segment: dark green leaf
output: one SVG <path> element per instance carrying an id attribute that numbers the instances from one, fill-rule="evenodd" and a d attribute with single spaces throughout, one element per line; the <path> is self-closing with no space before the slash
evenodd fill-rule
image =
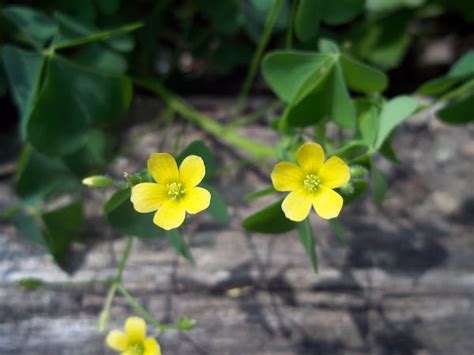
<path id="1" fill-rule="evenodd" d="M 71 172 L 61 160 L 50 158 L 42 154 L 27 146 L 22 153 L 18 164 L 17 173 L 17 177 L 16 192 L 21 198 L 34 201 L 43 198 L 52 192 L 58 193 L 71 191 L 75 189 L 79 186 L 79 181 Z"/>
<path id="2" fill-rule="evenodd" d="M 207 184 L 201 184 L 202 187 L 208 190 L 211 194 L 211 200 L 210 205 L 206 211 L 216 220 L 219 222 L 227 222 L 229 217 L 228 214 L 228 210 L 227 205 L 224 199 L 219 192 L 212 187 Z"/>
<path id="3" fill-rule="evenodd" d="M 360 130 L 362 140 L 367 147 L 373 147 L 375 144 L 377 136 L 379 123 L 379 119 L 377 109 L 373 106 L 369 106 L 366 111 L 361 113 L 359 117 L 359 132 Z"/>
<path id="4" fill-rule="evenodd" d="M 310 258 L 313 269 L 316 272 L 318 272 L 318 263 L 316 251 L 316 246 L 312 228 L 308 219 L 305 219 L 304 221 L 297 223 L 297 227 L 299 235 L 300 240 L 307 254 Z"/>
<path id="5" fill-rule="evenodd" d="M 2 8 L 2 13 L 8 20 L 12 22 L 21 34 L 21 39 L 24 39 L 33 45 L 39 48 L 43 47 L 57 32 L 58 28 L 57 24 L 50 18 L 39 11 L 26 6 L 14 5 L 13 5 Z"/>
<path id="6" fill-rule="evenodd" d="M 169 231 L 166 231 L 166 237 L 171 245 L 177 250 L 179 254 L 186 258 L 189 262 L 194 263 L 194 260 L 189 247 L 188 245 L 177 229 L 173 229 Z"/>
<path id="7" fill-rule="evenodd" d="M 42 233 L 40 229 L 39 223 L 39 219 L 32 215 L 20 212 L 12 216 L 10 220 L 11 222 L 24 237 L 33 242 L 41 245 L 44 243 Z"/>
<path id="8" fill-rule="evenodd" d="M 325 5 L 323 0 L 300 0 L 297 10 L 295 20 L 295 32 L 298 39 L 304 42 L 308 41 L 316 37 L 319 31 L 320 22 L 324 12 L 324 5 Z"/>
<path id="9" fill-rule="evenodd" d="M 443 77 L 437 78 L 429 80 L 422 85 L 418 88 L 417 92 L 424 95 L 438 95 L 443 93 L 447 91 L 462 82 L 466 77 L 451 77 L 445 76 Z"/>
<path id="10" fill-rule="evenodd" d="M 20 118 L 20 134 L 23 139 L 26 137 L 26 129 L 29 117 L 40 86 L 41 75 L 43 66 L 45 59 L 39 54 L 21 49 L 17 47 L 9 46 L 3 46 L 1 53 L 1 58 L 12 96 L 17 107 Z"/>
<path id="11" fill-rule="evenodd" d="M 61 207 L 49 212 L 43 213 L 42 217 L 45 227 L 43 237 L 45 246 L 46 246 L 56 262 L 60 263 L 69 245 L 76 236 L 83 221 L 82 206 L 81 202 L 73 202 L 71 204 Z"/>
<path id="12" fill-rule="evenodd" d="M 439 118 L 443 121 L 447 123 L 454 124 L 466 124 L 470 122 L 474 121 L 474 95 L 471 95 L 451 103 L 447 106 L 440 110 L 437 114 Z"/>
<path id="13" fill-rule="evenodd" d="M 115 192 L 104 206 L 104 212 L 110 225 L 116 230 L 122 233 L 130 236 L 134 236 L 142 238 L 152 238 L 160 236 L 164 234 L 164 230 L 160 228 L 153 223 L 153 213 L 140 213 L 134 210 L 133 206 L 130 200 L 131 191 L 129 187 Z"/>
<path id="14" fill-rule="evenodd" d="M 282 200 L 274 203 L 248 217 L 242 222 L 242 226 L 249 231 L 268 234 L 278 234 L 285 233 L 294 229 L 296 225 L 296 223 L 286 218 L 281 207 Z"/>
<path id="15" fill-rule="evenodd" d="M 121 0 L 96 0 L 96 5 L 103 14 L 109 16 L 114 15 L 118 10 L 120 6 Z"/>
<path id="16" fill-rule="evenodd" d="M 206 181 L 211 179 L 215 175 L 216 165 L 213 153 L 209 149 L 202 141 L 198 140 L 189 144 L 179 155 L 176 159 L 178 166 L 185 158 L 190 155 L 195 155 L 199 156 L 203 159 L 206 169 L 206 174 L 204 180 Z"/>
<path id="17" fill-rule="evenodd" d="M 124 74 L 127 70 L 127 60 L 122 54 L 95 43 L 93 43 L 80 48 L 74 56 L 73 59 L 79 63 L 86 66 L 93 67 L 102 72 L 114 75 L 119 75 Z"/>
<path id="18" fill-rule="evenodd" d="M 28 122 L 27 133 L 28 140 L 40 151 L 48 155 L 57 156 L 69 154 L 77 150 L 86 143 L 89 129 L 111 123 L 120 118 L 127 108 L 131 99 L 131 82 L 123 77 L 109 76 L 93 72 L 59 57 L 55 56 L 48 66 L 48 71 L 43 89 L 39 95 Z"/>
<path id="19" fill-rule="evenodd" d="M 468 75 L 474 75 L 474 50 L 470 50 L 464 55 L 452 66 L 447 75 L 450 77 L 458 77 Z"/>
<path id="20" fill-rule="evenodd" d="M 364 11 L 365 0 L 339 0 L 335 1 L 324 1 L 324 11 L 322 19 L 324 22 L 330 25 L 338 25 L 346 23 L 352 20 L 357 16 Z"/>

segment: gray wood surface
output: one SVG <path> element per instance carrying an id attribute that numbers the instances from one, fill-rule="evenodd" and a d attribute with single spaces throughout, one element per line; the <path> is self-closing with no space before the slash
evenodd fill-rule
<path id="1" fill-rule="evenodd" d="M 186 334 L 168 332 L 160 340 L 165 354 L 474 354 L 474 186 L 474 127 L 450 127 L 442 125 L 428 113 L 414 118 L 397 132 L 394 146 L 401 162 L 397 167 L 380 160 L 380 165 L 389 178 L 391 187 L 382 208 L 377 208 L 368 197 L 345 209 L 342 218 L 351 246 L 349 251 L 340 245 L 326 222 L 315 217 L 312 221 L 317 238 L 320 273 L 313 273 L 296 234 L 269 236 L 245 233 L 239 225 L 243 218 L 269 201 L 264 199 L 253 204 L 242 203 L 241 195 L 269 185 L 269 166 L 255 167 L 236 163 L 242 158 L 225 145 L 186 125 L 184 144 L 202 136 L 218 154 L 219 162 L 230 169 L 217 179 L 217 187 L 229 201 L 231 218 L 228 225 L 218 224 L 205 215 L 192 217 L 184 232 L 190 243 L 196 262 L 194 266 L 177 256 L 164 240 L 138 241 L 134 244 L 128 266 L 124 274 L 124 285 L 161 321 L 173 321 L 185 314 L 197 320 L 196 328 Z M 125 240 L 109 229 L 99 211 L 107 192 L 87 192 L 88 222 L 70 257 L 71 274 L 57 268 L 45 252 L 27 242 L 8 224 L 0 224 L 0 354 L 113 354 L 104 347 L 104 336 L 96 331 L 96 318 L 103 304 L 106 288 L 99 284 L 80 284 L 96 280 L 106 280 L 114 274 Z M 112 162 L 110 173 L 116 176 L 142 168 L 149 154 L 156 150 L 163 138 L 159 128 L 146 132 L 146 121 L 156 116 L 161 106 L 154 100 L 139 98 L 135 102 L 131 115 L 138 123 L 124 135 L 124 143 L 140 136 L 140 141 L 129 149 L 125 157 Z M 192 100 L 193 104 L 220 117 L 226 117 L 228 102 L 221 100 L 200 98 Z M 123 299 L 117 298 L 112 308 L 110 328 L 120 327 L 132 311 Z M 52 284 L 35 290 L 23 290 L 14 281 L 26 277 L 34 277 L 53 282 L 75 282 L 71 285 Z M 242 132 L 262 141 L 275 142 L 276 136 L 262 124 L 256 124 Z M 5 206 L 14 201 L 10 180 L 2 180 L 0 184 L 0 206 Z M 173 129 L 180 131 L 184 121 L 177 121 Z M 174 137 L 170 131 L 168 142 Z"/>

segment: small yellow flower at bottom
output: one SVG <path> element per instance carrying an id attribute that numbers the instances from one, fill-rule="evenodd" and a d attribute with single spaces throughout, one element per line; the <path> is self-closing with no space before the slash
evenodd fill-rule
<path id="1" fill-rule="evenodd" d="M 295 221 L 302 221 L 308 216 L 312 205 L 317 214 L 324 219 L 330 219 L 338 216 L 343 205 L 343 198 L 336 192 L 332 189 L 340 187 L 348 183 L 350 179 L 350 171 L 348 166 L 343 160 L 338 157 L 334 156 L 325 161 L 325 154 L 323 149 L 319 144 L 311 142 L 306 142 L 297 150 L 297 158 L 299 165 L 288 162 L 280 162 L 274 168 L 271 175 L 273 185 L 275 189 L 279 191 L 290 192 L 284 200 L 282 204 L 282 209 L 288 219 Z"/>
<path id="2" fill-rule="evenodd" d="M 167 230 L 173 229 L 179 227 L 184 221 L 186 213 L 195 214 L 207 209 L 210 205 L 211 195 L 208 190 L 197 186 L 205 176 L 205 166 L 202 158 L 195 155 L 187 156 L 182 162 L 178 169 L 176 161 L 170 154 L 164 153 L 153 153 L 149 159 L 147 165 L 149 171 L 156 183 L 141 183 L 136 185 L 132 188 L 131 199 L 136 211 L 142 213 L 146 213 L 157 211 L 154 216 L 153 222 L 160 227 Z"/>
<path id="3" fill-rule="evenodd" d="M 109 347 L 121 353 L 121 355 L 161 355 L 161 351 L 159 343 L 152 337 L 146 337 L 146 323 L 142 318 L 136 317 L 129 317 L 125 323 L 125 332 L 120 330 L 114 330 L 109 333 L 106 339 L 106 342 Z"/>

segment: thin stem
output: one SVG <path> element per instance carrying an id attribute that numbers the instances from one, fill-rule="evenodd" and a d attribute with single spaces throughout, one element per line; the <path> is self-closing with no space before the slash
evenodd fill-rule
<path id="1" fill-rule="evenodd" d="M 127 262 L 133 242 L 133 237 L 128 237 L 126 246 L 124 250 L 115 276 L 111 284 L 106 297 L 103 308 L 99 316 L 98 325 L 99 331 L 102 332 L 105 330 L 108 321 L 110 310 L 111 305 L 117 289 L 120 285 L 122 277 L 123 271 Z"/>
<path id="2" fill-rule="evenodd" d="M 280 12 L 283 6 L 285 0 L 274 0 L 272 6 L 269 11 L 266 19 L 263 33 L 261 38 L 256 49 L 248 72 L 243 85 L 241 89 L 237 103 L 235 112 L 235 116 L 238 116 L 242 108 L 249 93 L 251 86 L 253 82 L 263 55 L 265 49 L 269 41 Z"/>
<path id="3" fill-rule="evenodd" d="M 261 143 L 257 143 L 252 140 L 237 134 L 234 130 L 220 124 L 213 118 L 203 114 L 193 108 L 187 104 L 181 99 L 172 93 L 155 80 L 134 78 L 133 82 L 137 85 L 152 91 L 159 95 L 175 112 L 180 114 L 184 118 L 200 127 L 207 132 L 248 153 L 255 159 L 259 161 L 269 157 L 275 157 L 276 153 L 274 147 Z"/>
<path id="4" fill-rule="evenodd" d="M 114 37 L 123 35 L 129 32 L 134 31 L 144 26 L 144 24 L 140 22 L 129 24 L 117 29 L 109 30 L 91 34 L 86 36 L 71 40 L 60 43 L 54 44 L 54 49 L 58 50 L 78 46 L 86 44 L 93 42 L 102 41 L 110 39 Z"/>
<path id="5" fill-rule="evenodd" d="M 156 320 L 154 316 L 147 311 L 123 286 L 119 285 L 117 285 L 117 290 L 126 300 L 132 307 L 135 311 L 135 312 L 141 316 L 149 323 L 154 327 L 158 328 L 160 330 L 162 329 L 164 325 L 160 322 Z"/>
<path id="6" fill-rule="evenodd" d="M 292 0 L 292 1 L 288 25 L 288 26 L 285 39 L 285 47 L 286 49 L 290 49 L 292 48 L 293 34 L 293 30 L 295 19 L 298 1 L 296 0 Z"/>
<path id="7" fill-rule="evenodd" d="M 242 117 L 232 122 L 232 127 L 235 127 L 244 126 L 248 124 L 252 123 L 260 119 L 262 116 L 271 111 L 279 108 L 282 107 L 282 103 L 279 101 L 275 101 L 270 104 L 248 115 Z"/>

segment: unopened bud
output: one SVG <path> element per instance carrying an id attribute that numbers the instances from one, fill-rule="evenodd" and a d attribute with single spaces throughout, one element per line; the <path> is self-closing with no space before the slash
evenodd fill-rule
<path id="1" fill-rule="evenodd" d="M 345 185 L 341 187 L 340 188 L 341 193 L 344 195 L 352 195 L 354 192 L 354 186 L 350 182 Z"/>
<path id="2" fill-rule="evenodd" d="M 361 179 L 367 176 L 368 172 L 366 168 L 364 166 L 360 165 L 352 165 L 351 167 L 350 165 L 350 170 L 351 178 L 354 179 Z"/>
<path id="3" fill-rule="evenodd" d="M 95 176 L 90 176 L 83 179 L 82 182 L 85 185 L 94 188 L 103 188 L 108 187 L 112 185 L 114 181 L 110 178 L 106 176 L 97 175 Z"/>

